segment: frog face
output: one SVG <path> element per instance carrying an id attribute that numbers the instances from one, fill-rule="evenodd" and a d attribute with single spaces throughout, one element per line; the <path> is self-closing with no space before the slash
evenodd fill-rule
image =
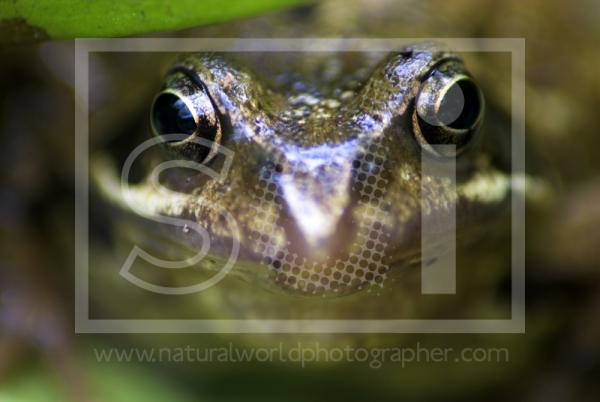
<path id="1" fill-rule="evenodd" d="M 240 261 L 254 264 L 252 269 L 267 269 L 269 280 L 280 287 L 307 293 L 353 290 L 384 281 L 388 270 L 420 259 L 420 227 L 423 216 L 442 216 L 456 211 L 457 222 L 477 222 L 505 205 L 508 194 L 503 173 L 491 164 L 489 154 L 481 145 L 479 129 L 484 113 L 483 95 L 458 56 L 436 45 L 421 44 L 387 56 L 372 67 L 339 68 L 340 73 L 311 81 L 288 71 L 282 79 L 266 79 L 219 56 L 202 54 L 183 57 L 169 70 L 162 89 L 155 98 L 151 114 L 151 127 L 173 158 L 192 161 L 213 171 L 227 171 L 221 177 L 175 170 L 160 176 L 167 193 L 132 187 L 141 203 L 152 204 L 152 214 L 180 217 L 209 232 L 212 256 L 223 256 L 235 241 L 240 243 Z M 174 236 L 194 248 L 200 246 L 188 232 L 175 227 Z M 448 233 L 440 218 L 439 244 Z M 424 162 L 434 167 L 435 174 L 422 169 Z M 234 230 L 222 211 L 237 222 Z"/>

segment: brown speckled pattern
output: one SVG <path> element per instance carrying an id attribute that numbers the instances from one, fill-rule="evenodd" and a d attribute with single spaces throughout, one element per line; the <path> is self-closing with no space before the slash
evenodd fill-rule
<path id="1" fill-rule="evenodd" d="M 185 212 L 211 233 L 217 255 L 230 244 L 232 233 L 217 210 L 223 208 L 233 215 L 241 231 L 241 259 L 267 268 L 272 281 L 279 286 L 309 294 L 350 291 L 374 285 L 383 286 L 390 265 L 402 260 L 416 261 L 419 255 L 421 207 L 421 179 L 426 180 L 431 197 L 424 200 L 428 211 L 446 210 L 452 197 L 443 178 L 430 177 L 422 178 L 420 170 L 421 149 L 413 134 L 410 117 L 413 102 L 423 79 L 442 60 L 458 61 L 457 56 L 436 45 L 420 44 L 377 61 L 373 55 L 349 57 L 355 68 L 339 64 L 329 68 L 330 74 L 322 74 L 327 58 L 321 55 L 310 69 L 299 73 L 303 82 L 284 70 L 283 79 L 265 67 L 257 76 L 220 55 L 196 55 L 183 57 L 177 65 L 184 68 L 205 86 L 219 114 L 223 128 L 222 145 L 236 153 L 229 175 L 223 183 L 196 177 L 190 178 L 193 193 L 209 203 L 190 203 Z M 457 160 L 459 185 L 466 183 L 476 170 L 476 157 L 481 151 L 475 147 Z M 473 201 L 460 199 L 457 220 L 462 221 L 474 208 Z M 379 161 L 378 168 L 368 174 L 362 169 L 370 159 Z M 310 221 L 316 216 L 322 221 L 315 226 Z M 167 183 L 172 188 L 177 189 L 177 183 Z"/>

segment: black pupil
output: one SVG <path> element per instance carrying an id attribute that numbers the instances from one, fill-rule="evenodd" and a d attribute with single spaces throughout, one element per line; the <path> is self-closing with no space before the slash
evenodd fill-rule
<path id="1" fill-rule="evenodd" d="M 172 134 L 191 134 L 196 131 L 197 126 L 192 113 L 183 100 L 177 96 L 173 94 L 166 93 L 161 95 L 156 99 L 153 110 L 153 124 L 159 135 Z"/>
<path id="2" fill-rule="evenodd" d="M 439 112 L 439 117 L 441 121 L 445 121 L 450 128 L 462 130 L 472 128 L 476 121 L 479 115 L 481 106 L 479 93 L 474 83 L 469 80 L 460 80 L 452 85 L 445 95 L 441 102 Z M 447 116 L 453 116 L 452 121 L 448 121 Z M 461 112 L 456 113 L 457 109 Z"/>

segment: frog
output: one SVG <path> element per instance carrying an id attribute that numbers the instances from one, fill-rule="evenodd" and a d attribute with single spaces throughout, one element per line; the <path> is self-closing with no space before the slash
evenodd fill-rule
<path id="1" fill-rule="evenodd" d="M 181 55 L 171 66 L 151 105 L 149 141 L 159 144 L 159 161 L 178 160 L 181 165 L 155 170 L 157 163 L 141 168 L 141 180 L 118 191 L 119 174 L 105 158 L 96 159 L 92 169 L 99 192 L 129 218 L 137 211 L 146 221 L 135 242 L 160 255 L 160 240 L 147 234 L 160 230 L 164 240 L 163 257 L 190 262 L 197 251 L 205 257 L 193 272 L 206 280 L 227 277 L 223 300 L 217 304 L 220 311 L 266 312 L 266 317 L 313 317 L 314 311 L 325 311 L 324 316 L 347 317 L 349 311 L 361 311 L 367 318 L 374 310 L 391 315 L 403 303 L 385 303 L 387 308 L 376 307 L 389 297 L 406 297 L 406 292 L 397 289 L 407 267 L 433 264 L 447 252 L 450 237 L 460 245 L 469 244 L 491 232 L 492 222 L 506 221 L 514 188 L 506 148 L 507 134 L 482 130 L 486 107 L 483 93 L 459 55 L 441 43 L 415 43 L 391 54 L 369 53 L 282 54 L 270 56 L 267 64 L 260 56 L 207 53 Z M 169 286 L 153 285 L 125 271 L 125 278 L 159 293 L 182 294 L 200 289 L 191 285 L 181 286 L 174 273 L 168 277 Z M 433 248 L 422 258 L 422 223 L 428 222 Z M 325 309 L 321 297 L 330 297 Z"/>

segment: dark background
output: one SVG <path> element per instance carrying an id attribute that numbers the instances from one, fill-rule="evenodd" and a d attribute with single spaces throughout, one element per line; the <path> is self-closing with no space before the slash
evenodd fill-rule
<path id="1" fill-rule="evenodd" d="M 596 381 L 600 373 L 600 295 L 599 291 L 600 201 L 598 114 L 600 87 L 598 40 L 600 27 L 600 6 L 592 0 L 565 2 L 557 0 L 510 1 L 344 1 L 338 0 L 197 29 L 157 34 L 166 36 L 245 37 L 259 36 L 452 37 L 524 37 L 526 41 L 526 114 L 528 170 L 548 180 L 555 194 L 543 204 L 527 209 L 527 330 L 525 334 L 378 336 L 377 343 L 389 346 L 486 347 L 508 348 L 509 362 L 416 364 L 403 368 L 389 363 L 376 370 L 359 363 L 313 364 L 306 368 L 280 363 L 98 363 L 93 348 L 151 346 L 202 346 L 267 344 L 277 347 L 279 338 L 155 335 L 75 335 L 73 328 L 74 129 L 73 40 L 0 47 L 0 250 L 0 400 L 17 401 L 74 400 L 279 400 L 328 400 L 354 397 L 363 399 L 454 400 L 597 400 L 600 392 Z M 113 133 L 130 126 L 145 112 L 163 70 L 142 60 L 135 64 L 111 65 L 93 75 L 100 95 L 97 114 L 92 116 L 100 147 Z M 486 85 L 486 96 L 502 107 L 509 107 L 507 90 L 491 57 L 472 67 Z M 102 109 L 102 97 L 122 99 L 118 108 Z M 323 342 L 342 346 L 350 342 L 346 336 L 322 338 Z M 321 338 L 292 336 L 284 340 L 312 342 Z M 370 346 L 368 336 L 360 344 Z"/>

